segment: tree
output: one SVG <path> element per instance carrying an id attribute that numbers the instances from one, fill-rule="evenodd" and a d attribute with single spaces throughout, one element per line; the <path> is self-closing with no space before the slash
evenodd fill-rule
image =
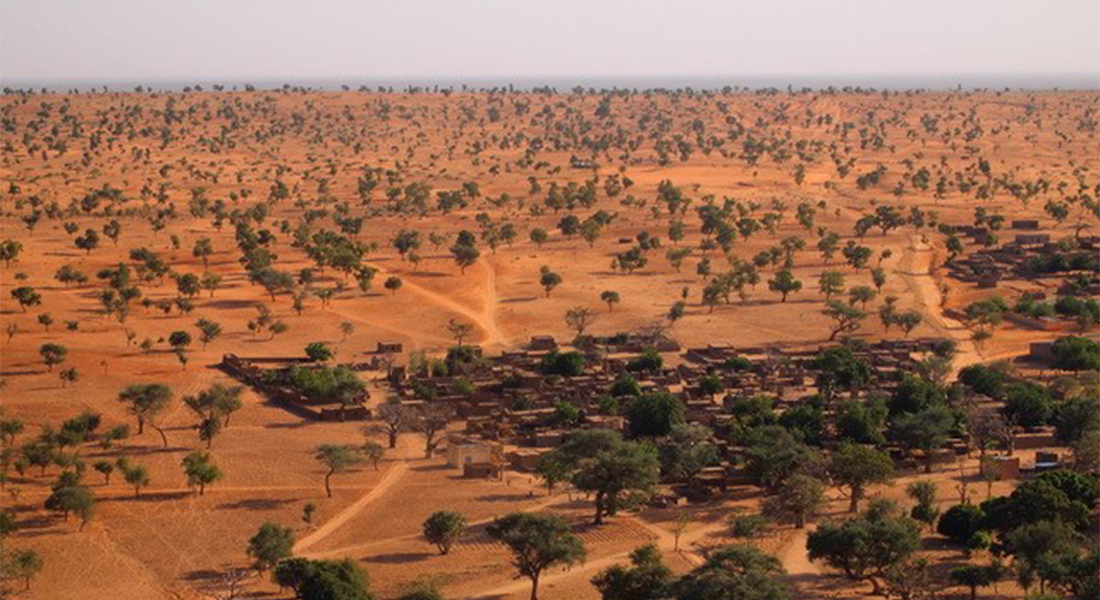
<path id="1" fill-rule="evenodd" d="M 55 486 L 51 495 L 45 500 L 45 509 L 62 513 L 67 522 L 70 512 L 80 515 L 82 521 L 80 528 L 82 530 L 84 526 L 90 519 L 94 511 L 95 499 L 91 489 L 84 485 L 60 483 Z"/>
<path id="2" fill-rule="evenodd" d="M 5 240 L 0 243 L 0 261 L 3 261 L 6 267 L 10 268 L 11 262 L 16 260 L 23 250 L 23 246 L 21 242 L 14 240 Z"/>
<path id="3" fill-rule="evenodd" d="M 962 546 L 966 546 L 975 534 L 981 530 L 985 516 L 981 508 L 965 503 L 953 506 L 943 513 L 939 520 L 937 527 L 937 532 L 946 537 L 956 544 Z"/>
<path id="4" fill-rule="evenodd" d="M 665 477 L 678 481 L 694 482 L 694 477 L 704 469 L 718 462 L 718 449 L 711 441 L 714 432 L 702 424 L 673 424 L 669 437 L 658 446 L 658 453 L 662 473 Z"/>
<path id="5" fill-rule="evenodd" d="M 37 552 L 28 549 L 24 550 L 9 550 L 4 551 L 3 558 L 3 579 L 16 579 L 24 581 L 24 590 L 29 590 L 33 578 L 43 567 L 44 562 Z"/>
<path id="6" fill-rule="evenodd" d="M 425 455 L 428 459 L 433 456 L 438 445 L 442 442 L 442 438 L 437 438 L 438 434 L 445 430 L 453 415 L 450 407 L 446 404 L 429 402 L 419 406 L 414 410 L 411 424 L 411 428 L 421 433 L 425 438 Z"/>
<path id="7" fill-rule="evenodd" d="M 580 562 L 586 554 L 583 541 L 571 532 L 567 523 L 558 516 L 529 513 L 512 513 L 494 521 L 487 528 L 489 534 L 507 546 L 513 552 L 513 563 L 521 575 L 530 579 L 532 583 L 530 600 L 538 600 L 538 591 L 539 579 L 544 570 L 555 565 L 571 565 Z"/>
<path id="8" fill-rule="evenodd" d="M 573 475 L 575 465 L 573 460 L 559 452 L 546 452 L 539 456 L 535 465 L 534 471 L 543 481 L 546 485 L 548 494 L 552 494 L 556 484 L 570 481 Z"/>
<path id="9" fill-rule="evenodd" d="M 11 292 L 11 296 L 20 306 L 23 312 L 26 312 L 28 307 L 40 305 L 42 299 L 41 294 L 37 292 L 34 288 L 27 286 L 14 288 Z"/>
<path id="10" fill-rule="evenodd" d="M 442 555 L 448 554 L 455 541 L 459 539 L 467 528 L 467 522 L 464 516 L 458 512 L 441 511 L 433 513 L 422 525 L 424 537 L 431 543 L 436 545 Z"/>
<path id="11" fill-rule="evenodd" d="M 62 345 L 54 343 L 46 343 L 40 347 L 39 352 L 42 357 L 43 362 L 51 372 L 55 365 L 61 364 L 65 361 L 68 351 L 66 347 Z"/>
<path id="12" fill-rule="evenodd" d="M 560 275 L 552 271 L 546 266 L 541 266 L 540 271 L 539 284 L 544 289 L 546 298 L 549 298 L 551 291 L 556 287 L 561 284 L 563 280 Z"/>
<path id="13" fill-rule="evenodd" d="M 451 336 L 455 338 L 457 346 L 462 346 L 465 338 L 472 334 L 474 328 L 472 324 L 458 321 L 455 319 L 450 319 L 446 327 Z"/>
<path id="14" fill-rule="evenodd" d="M 451 252 L 454 257 L 456 263 L 460 268 L 463 275 L 465 272 L 466 268 L 476 263 L 480 255 L 480 251 L 471 242 L 467 244 L 458 243 L 451 247 Z"/>
<path id="15" fill-rule="evenodd" d="M 540 248 L 548 239 L 548 235 L 547 231 L 541 228 L 532 228 L 529 234 L 530 240 L 536 244 Z"/>
<path id="16" fill-rule="evenodd" d="M 837 300 L 829 300 L 827 303 L 827 308 L 820 312 L 834 321 L 829 338 L 830 341 L 834 340 L 840 333 L 854 331 L 858 329 L 862 321 L 866 316 L 865 312 L 861 310 Z"/>
<path id="17" fill-rule="evenodd" d="M 842 293 L 844 289 L 844 275 L 838 271 L 824 271 L 819 277 L 819 290 L 825 297 L 827 301 L 834 295 Z"/>
<path id="18" fill-rule="evenodd" d="M 789 294 L 799 292 L 802 287 L 802 283 L 795 278 L 790 270 L 784 269 L 776 274 L 775 278 L 767 282 L 771 291 L 781 294 L 781 302 L 785 303 Z"/>
<path id="19" fill-rule="evenodd" d="M 592 309 L 578 306 L 567 310 L 565 320 L 568 326 L 577 332 L 577 337 L 583 337 L 584 331 L 596 321 L 598 317 L 598 313 Z"/>
<path id="20" fill-rule="evenodd" d="M 1046 424 L 1053 411 L 1052 400 L 1047 389 L 1036 384 L 1028 382 L 1009 385 L 1006 390 L 1006 397 L 1003 411 L 1007 420 L 1011 423 L 1025 427 L 1035 427 Z"/>
<path id="21" fill-rule="evenodd" d="M 189 486 L 193 487 L 198 486 L 199 496 L 203 495 L 206 486 L 214 483 L 222 479 L 224 473 L 212 461 L 212 456 L 208 452 L 194 451 L 184 457 L 181 463 Z"/>
<path id="22" fill-rule="evenodd" d="M 813 475 L 820 472 L 822 460 L 819 451 L 795 438 L 793 434 L 782 426 L 774 425 L 765 425 L 752 428 L 747 432 L 744 440 L 746 469 L 761 485 L 772 490 L 776 489 L 785 481 L 797 474 L 806 474 Z"/>
<path id="23" fill-rule="evenodd" d="M 353 560 L 345 559 L 339 561 L 327 560 L 312 560 L 301 558 L 284 558 L 274 565 L 273 580 L 282 587 L 292 588 L 299 600 L 370 600 L 374 597 L 369 593 L 367 575 Z"/>
<path id="24" fill-rule="evenodd" d="M 936 501 L 937 488 L 934 482 L 928 481 L 912 482 L 905 491 L 909 497 L 916 501 L 910 512 L 911 518 L 922 523 L 930 528 L 935 524 L 940 514 Z"/>
<path id="25" fill-rule="evenodd" d="M 311 362 L 326 362 L 332 359 L 334 354 L 330 347 L 326 344 L 322 342 L 312 342 L 305 347 L 305 353 Z"/>
<path id="26" fill-rule="evenodd" d="M 783 578 L 787 574 L 778 560 L 749 545 L 738 544 L 724 547 L 711 554 L 704 564 L 692 570 L 673 585 L 676 600 L 788 600 L 790 596 Z"/>
<path id="27" fill-rule="evenodd" d="M 362 458 L 357 454 L 351 446 L 335 444 L 323 444 L 316 447 L 315 452 L 315 458 L 324 466 L 329 469 L 325 476 L 325 489 L 328 497 L 332 497 L 330 479 L 333 474 L 346 472 L 351 466 L 362 462 Z"/>
<path id="28" fill-rule="evenodd" d="M 802 474 L 795 474 L 781 483 L 775 493 L 767 498 L 763 504 L 763 512 L 781 518 L 785 518 L 794 522 L 796 528 L 800 529 L 804 528 L 806 519 L 816 514 L 825 501 L 823 483 L 817 478 Z"/>
<path id="29" fill-rule="evenodd" d="M 388 277 L 384 283 L 384 288 L 388 290 L 393 294 L 403 286 L 403 282 L 400 278 L 395 276 L 390 276 L 392 277 Z"/>
<path id="30" fill-rule="evenodd" d="M 193 257 L 201 259 L 203 263 L 204 269 L 208 267 L 209 258 L 214 252 L 212 243 L 209 238 L 203 238 L 196 241 L 193 247 L 192 254 Z"/>
<path id="31" fill-rule="evenodd" d="M 387 434 L 390 449 L 396 448 L 397 439 L 401 431 L 411 425 L 413 419 L 413 415 L 410 408 L 398 402 L 387 402 L 380 405 L 377 412 L 379 419 L 384 423 L 384 427 Z"/>
<path id="32" fill-rule="evenodd" d="M 99 235 L 94 229 L 87 229 L 83 235 L 74 239 L 74 245 L 79 249 L 85 250 L 86 254 L 90 254 L 91 251 L 99 246 Z"/>
<path id="33" fill-rule="evenodd" d="M 881 594 L 883 578 L 891 567 L 903 563 L 917 548 L 920 538 L 916 522 L 906 517 L 897 516 L 892 508 L 874 505 L 865 513 L 840 524 L 824 523 L 808 535 L 807 548 L 810 560 L 823 562 L 836 569 L 843 571 L 852 580 L 865 580 L 871 583 L 875 594 Z"/>
<path id="34" fill-rule="evenodd" d="M 291 556 L 294 542 L 294 532 L 288 527 L 284 527 L 272 522 L 264 522 L 253 536 L 248 540 L 247 555 L 253 559 L 255 568 L 262 572 L 274 566 L 280 561 Z"/>
<path id="35" fill-rule="evenodd" d="M 931 473 L 934 459 L 934 452 L 940 448 L 946 442 L 947 436 L 954 423 L 953 417 L 950 409 L 940 406 L 933 406 L 916 413 L 904 413 L 896 416 L 891 425 L 891 437 L 899 442 L 911 453 L 915 450 L 921 450 L 925 463 L 925 473 Z"/>
<path id="36" fill-rule="evenodd" d="M 1085 337 L 1067 336 L 1056 339 L 1051 348 L 1053 358 L 1051 364 L 1056 369 L 1077 372 L 1088 370 L 1100 370 L 1100 343 Z"/>
<path id="37" fill-rule="evenodd" d="M 657 437 L 667 436 L 671 431 L 674 425 L 684 422 L 684 408 L 682 403 L 671 394 L 664 392 L 641 395 L 636 398 L 628 405 L 626 413 L 630 435 L 638 437 L 642 436 Z"/>
<path id="38" fill-rule="evenodd" d="M 661 600 L 670 597 L 671 586 L 675 580 L 672 572 L 662 561 L 660 552 L 654 544 L 646 544 L 635 549 L 630 554 L 631 566 L 627 567 L 617 564 L 602 570 L 591 580 L 592 584 L 600 593 L 603 600 Z"/>
<path id="39" fill-rule="evenodd" d="M 201 317 L 195 324 L 200 331 L 200 340 L 205 350 L 207 345 L 221 335 L 222 331 L 221 325 L 217 323 Z"/>
<path id="40" fill-rule="evenodd" d="M 970 591 L 970 600 L 977 600 L 977 588 L 990 586 L 998 581 L 1001 577 L 1004 569 L 999 565 L 965 565 L 951 569 L 949 576 L 952 583 L 968 587 Z"/>
<path id="41" fill-rule="evenodd" d="M 143 434 L 145 423 L 151 423 L 170 406 L 172 398 L 172 392 L 165 384 L 135 384 L 129 386 L 119 393 L 118 400 L 126 404 L 127 411 L 138 419 L 138 435 Z"/>
<path id="42" fill-rule="evenodd" d="M 622 494 L 633 491 L 649 493 L 658 481 L 660 466 L 656 450 L 652 446 L 636 443 L 623 442 L 620 438 L 611 437 L 608 446 L 578 453 L 576 445 L 564 448 L 566 454 L 575 456 L 576 471 L 573 476 L 573 483 L 578 489 L 595 494 L 595 509 L 594 524 L 599 525 L 603 523 L 604 515 L 614 516 L 620 506 Z"/>
<path id="43" fill-rule="evenodd" d="M 131 465 L 123 463 L 122 468 L 124 479 L 128 484 L 134 487 L 135 493 L 135 498 L 140 497 L 140 489 L 149 485 L 151 482 L 147 467 L 143 465 Z"/>
<path id="44" fill-rule="evenodd" d="M 609 306 L 609 312 L 613 312 L 614 305 L 619 303 L 621 300 L 619 293 L 611 290 L 606 290 L 600 294 L 600 299 Z"/>
<path id="45" fill-rule="evenodd" d="M 921 313 L 914 310 L 906 311 L 896 315 L 893 319 L 894 323 L 898 324 L 902 329 L 906 338 L 923 320 L 923 317 Z"/>
<path id="46" fill-rule="evenodd" d="M 849 512 L 856 513 L 859 509 L 859 503 L 863 496 L 868 485 L 890 483 L 894 474 L 893 463 L 889 456 L 870 447 L 856 444 L 844 443 L 831 456 L 829 466 L 829 474 L 834 484 L 847 488 L 849 493 Z"/>
<path id="47" fill-rule="evenodd" d="M 110 477 L 114 470 L 114 464 L 106 460 L 102 460 L 94 462 L 93 468 L 105 477 L 104 485 L 109 485 L 110 481 Z"/>

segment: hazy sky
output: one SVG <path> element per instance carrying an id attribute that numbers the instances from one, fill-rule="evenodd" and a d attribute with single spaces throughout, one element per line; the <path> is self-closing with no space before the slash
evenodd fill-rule
<path id="1" fill-rule="evenodd" d="M 135 81 L 221 79 L 500 77 L 603 76 L 924 75 L 1100 73 L 1100 0 L 405 0 L 0 0 L 0 80 Z"/>

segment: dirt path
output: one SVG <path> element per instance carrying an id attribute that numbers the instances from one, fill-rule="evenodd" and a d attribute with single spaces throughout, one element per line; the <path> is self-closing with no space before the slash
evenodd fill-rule
<path id="1" fill-rule="evenodd" d="M 964 367 L 985 361 L 971 339 L 969 330 L 961 323 L 944 315 L 941 296 L 931 271 L 934 254 L 933 248 L 914 235 L 910 237 L 910 243 L 899 265 L 898 272 L 906 282 L 918 305 L 930 325 L 940 333 L 952 339 L 957 343 L 958 351 L 953 362 L 952 371 L 953 377 Z"/>
<path id="2" fill-rule="evenodd" d="M 347 556 L 352 553 L 396 542 L 422 539 L 423 536 L 419 533 L 410 534 L 377 540 L 313 553 L 306 552 L 302 555 L 308 558 L 319 559 Z M 549 497 L 535 504 L 516 510 L 522 512 L 538 512 L 560 501 L 559 497 Z M 468 529 L 488 524 L 495 520 L 495 517 L 468 523 Z"/>
<path id="3" fill-rule="evenodd" d="M 616 553 L 583 563 L 564 570 L 556 569 L 543 574 L 540 580 L 540 590 L 561 581 L 580 577 L 590 578 L 592 573 L 616 564 L 623 564 L 629 561 L 630 550 Z M 714 523 L 685 533 L 680 538 L 680 549 L 678 554 L 693 565 L 703 564 L 704 558 L 694 543 L 710 534 L 728 527 L 725 523 Z M 471 600 L 492 600 L 529 590 L 531 584 L 528 579 L 525 578 L 466 596 Z M 636 517 L 625 517 L 637 523 L 657 536 L 655 544 L 663 553 L 674 553 L 675 536 L 670 532 Z"/>
<path id="4" fill-rule="evenodd" d="M 408 470 L 408 460 L 401 460 L 393 465 L 376 485 L 352 504 L 295 544 L 293 550 L 298 555 L 311 546 L 321 541 L 336 531 L 355 516 L 368 505 L 382 496 L 396 485 L 402 478 Z"/>
<path id="5" fill-rule="evenodd" d="M 406 279 L 403 287 L 408 289 L 425 298 L 434 304 L 465 317 L 484 332 L 484 337 L 478 342 L 482 347 L 505 346 L 508 341 L 496 324 L 496 309 L 498 302 L 495 271 L 488 259 L 484 258 L 478 261 L 477 265 L 486 271 L 486 279 L 484 287 L 484 305 L 480 311 L 458 302 L 449 296 L 426 288 Z M 375 266 L 383 275 L 388 271 Z"/>

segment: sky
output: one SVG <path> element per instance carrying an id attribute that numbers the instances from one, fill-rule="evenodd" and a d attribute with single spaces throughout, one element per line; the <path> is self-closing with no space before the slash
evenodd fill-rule
<path id="1" fill-rule="evenodd" d="M 829 77 L 1028 74 L 1035 75 L 1077 74 L 1100 80 L 1100 0 L 290 0 L 0 0 L 0 82 L 224 81 L 383 78 L 399 79 L 540 78 L 627 76 L 702 77 Z"/>

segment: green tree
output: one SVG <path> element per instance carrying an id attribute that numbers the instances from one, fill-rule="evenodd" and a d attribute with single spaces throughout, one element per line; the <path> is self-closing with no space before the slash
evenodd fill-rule
<path id="1" fill-rule="evenodd" d="M 814 516 L 825 502 L 824 492 L 825 486 L 819 479 L 806 475 L 797 473 L 780 483 L 773 495 L 765 499 L 763 506 L 763 513 L 792 521 L 797 529 L 805 528 L 806 519 Z"/>
<path id="2" fill-rule="evenodd" d="M 887 484 L 894 478 L 894 464 L 888 455 L 867 446 L 848 443 L 844 443 L 831 455 L 828 469 L 830 477 L 836 485 L 847 488 L 850 501 L 849 512 L 858 512 L 859 504 L 865 493 L 867 486 L 877 484 Z"/>
<path id="3" fill-rule="evenodd" d="M 592 584 L 600 593 L 603 600 L 662 600 L 670 596 L 671 586 L 675 580 L 672 572 L 662 561 L 660 552 L 654 544 L 646 544 L 635 549 L 630 554 L 631 566 L 615 565 L 602 570 L 591 580 Z"/>
<path id="4" fill-rule="evenodd" d="M 431 543 L 437 546 L 442 555 L 448 554 L 453 545 L 463 534 L 467 527 L 467 521 L 461 513 L 446 511 L 440 511 L 432 514 L 423 524 L 422 528 L 424 537 Z"/>
<path id="5" fill-rule="evenodd" d="M 55 365 L 61 364 L 65 361 L 68 351 L 66 347 L 62 345 L 54 343 L 46 343 L 40 347 L 39 352 L 42 357 L 43 362 L 47 367 L 50 372 Z"/>
<path id="6" fill-rule="evenodd" d="M 672 430 L 673 426 L 684 422 L 684 408 L 682 403 L 672 394 L 665 392 L 657 392 L 636 397 L 628 406 L 626 412 L 628 424 L 628 429 L 631 435 L 637 437 L 660 437 L 668 435 Z"/>
<path id="7" fill-rule="evenodd" d="M 799 292 L 802 288 L 802 283 L 794 277 L 790 270 L 785 269 L 778 272 L 774 279 L 768 281 L 769 290 L 781 294 L 781 302 L 785 303 L 789 294 Z"/>
<path id="8" fill-rule="evenodd" d="M 325 489 L 328 497 L 332 497 L 330 479 L 333 474 L 346 472 L 351 467 L 361 462 L 362 458 L 351 446 L 336 444 L 323 444 L 316 447 L 315 452 L 315 458 L 329 470 L 325 476 Z"/>
<path id="9" fill-rule="evenodd" d="M 512 513 L 496 520 L 488 526 L 488 534 L 508 547 L 513 552 L 513 563 L 521 575 L 530 579 L 532 583 L 530 600 L 538 600 L 538 589 L 540 576 L 545 569 L 557 565 L 571 565 L 582 561 L 586 553 L 582 540 L 572 533 L 567 523 L 558 516 L 532 513 Z"/>
<path id="10" fill-rule="evenodd" d="M 291 528 L 281 526 L 272 522 L 264 522 L 253 536 L 249 539 L 246 551 L 248 556 L 253 560 L 255 568 L 262 572 L 274 566 L 280 561 L 291 556 L 294 543 L 294 534 Z"/>
<path id="11" fill-rule="evenodd" d="M 694 569 L 673 585 L 676 600 L 786 600 L 790 597 L 782 578 L 787 574 L 778 560 L 749 545 L 732 545 L 721 548 L 710 555 L 704 564 Z"/>
<path id="12" fill-rule="evenodd" d="M 223 476 L 221 469 L 214 464 L 211 456 L 208 452 L 194 451 L 183 458 L 181 464 L 190 487 L 198 487 L 199 496 L 204 495 L 205 487 L 219 481 Z"/>
<path id="13" fill-rule="evenodd" d="M 918 546 L 920 538 L 917 523 L 907 517 L 896 516 L 895 511 L 886 506 L 874 506 L 865 513 L 839 524 L 827 523 L 821 525 L 807 537 L 807 547 L 810 560 L 824 562 L 831 567 L 842 571 L 850 579 L 868 581 L 873 586 L 875 594 L 882 594 L 882 579 L 892 567 L 902 563 L 911 556 Z"/>

